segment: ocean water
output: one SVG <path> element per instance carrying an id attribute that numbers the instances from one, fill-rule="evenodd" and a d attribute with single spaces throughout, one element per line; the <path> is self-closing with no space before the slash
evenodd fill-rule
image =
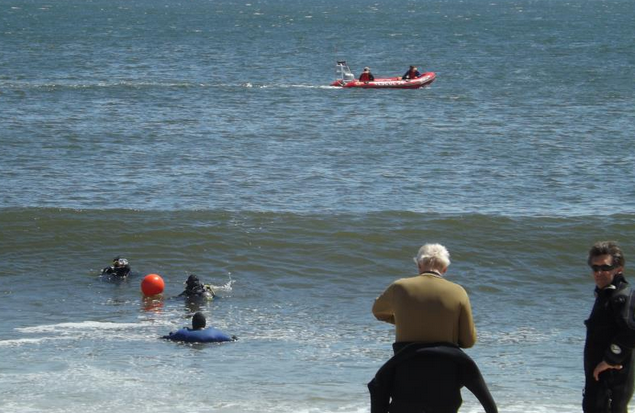
<path id="1" fill-rule="evenodd" d="M 464 286 L 471 297 L 479 340 L 468 353 L 477 361 L 501 412 L 581 412 L 583 325 L 593 303 L 593 282 L 585 263 L 587 249 L 598 238 L 620 241 L 628 262 L 635 254 L 635 148 L 635 86 L 635 6 L 631 0 L 433 0 L 427 1 L 155 0 L 0 0 L 0 361 L 0 412 L 216 412 L 361 413 L 370 411 L 366 384 L 391 353 L 393 327 L 375 320 L 370 311 L 374 299 L 394 279 L 416 274 L 412 259 L 421 243 L 442 242 L 453 256 L 448 278 Z M 417 90 L 343 90 L 331 87 L 337 60 L 346 60 L 355 72 L 368 65 L 376 76 L 401 75 L 411 63 L 438 75 L 431 87 Z M 237 342 L 218 345 L 178 345 L 158 338 L 185 325 L 194 310 L 204 311 L 210 324 L 239 337 Z M 176 298 L 190 272 L 217 287 L 219 298 L 195 308 Z M 120 284 L 101 280 L 98 273 L 116 255 L 125 255 L 138 275 Z M 160 273 L 167 287 L 161 299 L 143 299 L 138 287 L 143 274 Z M 461 412 L 482 411 L 467 390 Z"/>

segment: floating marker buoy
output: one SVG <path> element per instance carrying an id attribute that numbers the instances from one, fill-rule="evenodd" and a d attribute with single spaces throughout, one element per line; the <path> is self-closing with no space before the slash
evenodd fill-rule
<path id="1" fill-rule="evenodd" d="M 164 291 L 165 284 L 163 280 L 160 275 L 156 274 L 147 274 L 143 279 L 141 283 L 141 289 L 142 293 L 146 296 L 152 296 L 160 294 Z"/>

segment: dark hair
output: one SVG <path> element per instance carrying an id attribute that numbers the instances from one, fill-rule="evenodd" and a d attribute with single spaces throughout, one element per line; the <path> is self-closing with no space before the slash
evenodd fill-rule
<path id="1" fill-rule="evenodd" d="M 200 312 L 196 312 L 192 318 L 192 326 L 194 330 L 199 330 L 205 328 L 206 324 L 206 320 L 204 315 Z"/>
<path id="2" fill-rule="evenodd" d="M 604 255 L 610 255 L 612 258 L 612 264 L 616 267 L 623 267 L 625 264 L 625 260 L 622 251 L 617 242 L 613 241 L 598 241 L 593 245 L 589 251 L 587 263 L 590 265 L 593 258 Z"/>

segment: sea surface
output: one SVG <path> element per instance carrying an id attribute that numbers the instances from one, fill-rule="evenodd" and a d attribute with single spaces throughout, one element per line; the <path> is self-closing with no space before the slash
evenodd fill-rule
<path id="1" fill-rule="evenodd" d="M 585 262 L 589 245 L 602 238 L 620 241 L 628 263 L 635 258 L 635 5 L 632 0 L 314 0 L 0 0 L 0 412 L 199 413 L 368 413 L 367 383 L 391 354 L 393 326 L 375 320 L 370 311 L 374 299 L 395 279 L 417 274 L 412 258 L 424 242 L 440 242 L 449 248 L 452 261 L 447 278 L 464 286 L 470 295 L 479 339 L 467 352 L 478 364 L 502 413 L 580 413 L 584 324 L 593 302 L 593 281 Z M 431 87 L 417 90 L 344 90 L 327 86 L 336 78 L 335 62 L 345 59 L 357 75 L 365 65 L 377 76 L 402 75 L 411 63 L 438 75 Z M 239 338 L 235 343 L 181 345 L 158 338 L 187 324 L 194 310 L 204 311 L 210 324 Z M 218 298 L 195 307 L 176 297 L 192 272 L 216 287 Z M 117 284 L 98 276 L 116 255 L 127 257 L 137 275 Z M 162 298 L 146 299 L 140 292 L 140 280 L 146 274 L 159 273 L 167 284 Z M 462 413 L 482 412 L 475 398 L 465 389 Z"/>

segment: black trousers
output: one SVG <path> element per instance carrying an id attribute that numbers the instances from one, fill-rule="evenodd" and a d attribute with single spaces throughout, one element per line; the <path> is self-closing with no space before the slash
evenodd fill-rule
<path id="1" fill-rule="evenodd" d="M 600 375 L 600 381 L 595 381 L 594 377 L 587 377 L 585 385 L 582 404 L 584 413 L 627 413 L 628 409 L 628 404 L 633 395 L 634 373 L 632 364 L 627 364 L 621 371 L 611 370 L 604 372 Z"/>
<path id="2" fill-rule="evenodd" d="M 462 403 L 460 373 L 457 365 L 452 364 L 443 359 L 423 358 L 415 358 L 396 367 L 392 389 L 392 399 L 389 409 L 389 413 L 457 413 Z"/>
<path id="3" fill-rule="evenodd" d="M 453 344 L 443 343 L 395 343 L 393 347 L 396 354 L 382 366 L 368 385 L 371 399 L 371 413 L 457 413 L 462 403 L 461 388 L 465 387 L 472 392 L 483 406 L 486 413 L 498 413 L 498 409 L 476 364 L 470 357 Z"/>

